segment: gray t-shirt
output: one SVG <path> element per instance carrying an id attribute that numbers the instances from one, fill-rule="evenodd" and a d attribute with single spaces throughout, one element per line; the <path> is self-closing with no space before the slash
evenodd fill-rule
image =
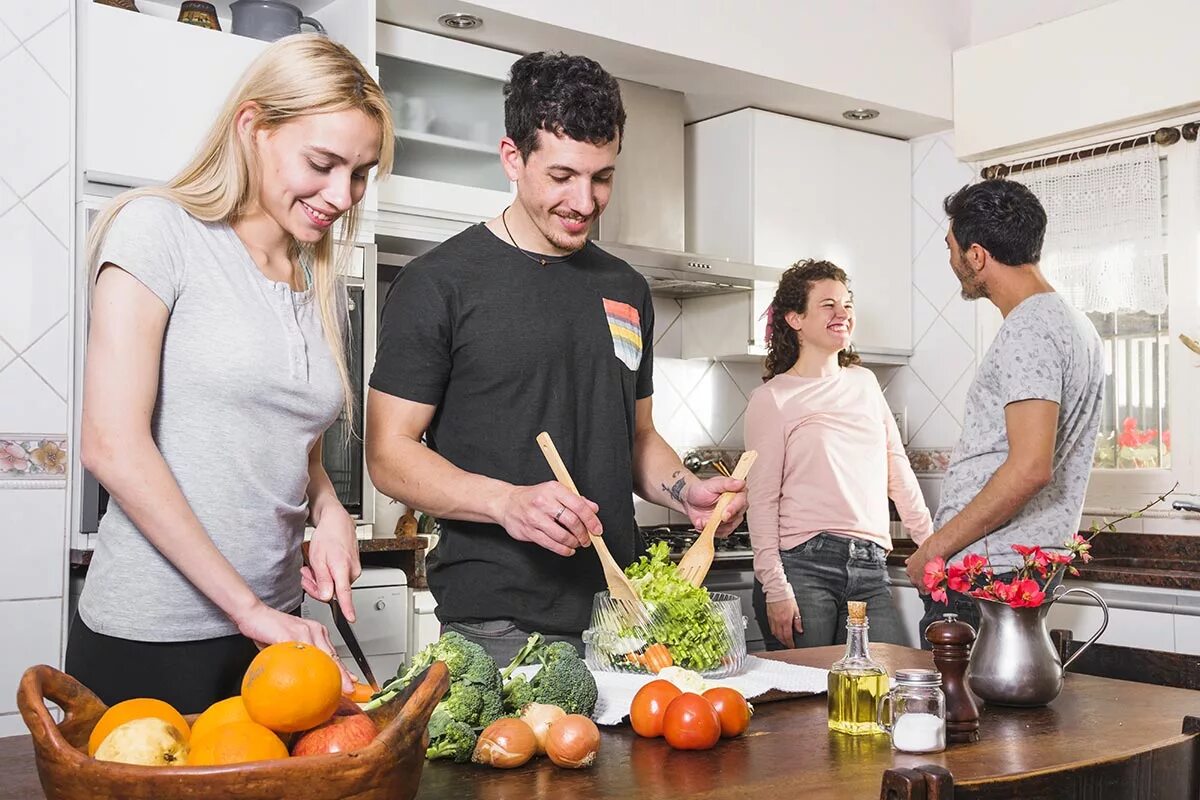
<path id="1" fill-rule="evenodd" d="M 1019 566 L 1023 559 L 1011 549 L 1015 543 L 1059 549 L 1078 530 L 1101 417 L 1105 370 L 1102 344 L 1094 327 L 1084 314 L 1070 306 L 1062 296 L 1054 292 L 1032 295 L 1010 311 L 982 363 L 968 392 L 963 430 L 945 479 L 934 525 L 936 531 L 963 510 L 1005 461 L 1009 453 L 1005 415 L 1007 404 L 1030 399 L 1049 400 L 1059 404 L 1051 483 L 1031 499 L 1009 522 L 948 560 L 958 560 L 970 553 L 989 555 L 994 567 Z"/>
<path id="2" fill-rule="evenodd" d="M 129 203 L 114 220 L 100 253 L 100 263 L 113 263 L 139 280 L 163 302 L 170 313 L 163 340 L 158 394 L 151 424 L 153 438 L 188 502 L 216 546 L 267 605 L 287 612 L 301 603 L 299 548 L 307 516 L 308 452 L 341 410 L 342 392 L 333 357 L 322 331 L 316 297 L 265 277 L 228 224 L 199 222 L 169 200 L 141 197 Z M 185 641 L 237 634 L 236 626 L 198 590 L 142 535 L 114 500 L 102 520 L 79 607 L 80 618 L 100 634 L 142 641 Z"/>

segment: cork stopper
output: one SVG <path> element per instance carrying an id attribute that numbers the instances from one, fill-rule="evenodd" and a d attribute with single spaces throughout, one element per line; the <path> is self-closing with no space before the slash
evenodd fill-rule
<path id="1" fill-rule="evenodd" d="M 847 601 L 848 617 L 848 622 L 855 624 L 862 624 L 866 622 L 867 618 L 867 603 L 860 601 Z"/>

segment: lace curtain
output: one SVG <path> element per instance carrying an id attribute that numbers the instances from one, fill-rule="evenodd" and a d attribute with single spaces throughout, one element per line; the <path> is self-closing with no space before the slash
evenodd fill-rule
<path id="1" fill-rule="evenodd" d="M 1161 315 L 1167 308 L 1167 291 L 1163 258 L 1165 247 L 1162 219 L 1162 193 L 1159 148 L 1153 145 L 1033 170 L 1009 177 L 1028 186 L 1040 199 L 1048 215 L 1048 226 L 1040 264 L 1049 281 L 1077 308 L 1086 312 L 1143 311 Z"/>

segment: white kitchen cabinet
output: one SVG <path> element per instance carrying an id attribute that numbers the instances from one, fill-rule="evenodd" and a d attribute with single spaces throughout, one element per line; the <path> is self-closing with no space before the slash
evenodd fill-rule
<path id="1" fill-rule="evenodd" d="M 427 646 L 437 641 L 441 635 L 441 626 L 435 614 L 436 602 L 429 590 L 415 590 L 412 595 L 411 642 L 411 653 L 415 655 Z"/>
<path id="2" fill-rule="evenodd" d="M 267 42 L 230 33 L 229 2 L 215 2 L 223 31 L 214 31 L 176 22 L 180 3 L 140 0 L 140 14 L 92 2 L 80 2 L 80 148 L 84 178 L 91 182 L 130 186 L 166 182 L 186 164 L 209 129 L 228 94 L 251 61 L 269 46 Z M 374 15 L 374 0 L 299 0 L 298 7 L 323 23 L 332 38 L 347 45 L 367 65 L 375 64 L 370 34 Z"/>
<path id="3" fill-rule="evenodd" d="M 1175 640 L 1175 652 L 1193 655 L 1200 655 L 1200 616 L 1180 614 L 1175 614 L 1173 619 Z"/>
<path id="4" fill-rule="evenodd" d="M 778 283 L 755 280 L 753 291 L 686 298 L 681 299 L 681 358 L 717 358 L 723 360 L 757 360 L 766 356 L 765 328 L 766 324 L 765 313 L 773 298 Z"/>
<path id="5" fill-rule="evenodd" d="M 1171 652 L 1175 652 L 1175 632 L 1173 615 L 1167 610 L 1154 611 L 1112 607 L 1110 603 L 1108 627 L 1097 642 L 1105 644 Z M 1047 613 L 1047 629 L 1069 629 L 1074 640 L 1087 641 L 1099 627 L 1103 618 L 1102 612 L 1089 598 L 1072 595 L 1064 601 L 1056 602 Z M 1071 602 L 1078 598 L 1078 604 Z"/>
<path id="6" fill-rule="evenodd" d="M 376 24 L 376 38 L 380 81 L 391 103 L 396 130 L 396 153 L 391 177 L 379 185 L 380 216 L 397 215 L 446 218 L 473 222 L 497 216 L 511 201 L 514 191 L 501 166 L 497 146 L 504 135 L 503 86 L 516 55 L 470 43 L 381 23 Z"/>
<path id="7" fill-rule="evenodd" d="M 687 250 L 782 269 L 803 258 L 828 259 L 847 271 L 855 297 L 857 318 L 854 345 L 876 363 L 898 363 L 911 352 L 911 180 L 909 147 L 906 142 L 754 109 L 746 109 L 692 124 L 686 130 Z M 713 316 L 712 308 L 723 302 L 728 309 L 724 326 L 739 334 L 745 327 L 741 317 L 758 307 L 761 296 L 748 300 L 741 295 L 728 295 L 698 307 Z M 745 343 L 730 353 L 710 351 L 708 357 L 752 355 L 762 335 L 757 318 Z"/>
<path id="8" fill-rule="evenodd" d="M 915 587 L 910 584 L 906 585 L 895 583 L 890 587 L 892 596 L 903 625 L 904 638 L 901 644 L 918 649 L 921 645 L 923 634 L 919 629 L 921 620 L 924 614 L 924 603 L 921 596 Z"/>

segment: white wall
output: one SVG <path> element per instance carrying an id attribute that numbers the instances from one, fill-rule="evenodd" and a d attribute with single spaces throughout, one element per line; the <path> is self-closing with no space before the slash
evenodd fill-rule
<path id="1" fill-rule="evenodd" d="M 977 44 L 1031 28 L 1035 26 L 1107 4 L 1114 0 L 970 0 L 970 12 L 968 38 L 970 44 Z"/>
<path id="2" fill-rule="evenodd" d="M 956 0 L 907 0 L 902 3 L 849 0 L 837 3 L 767 2 L 732 3 L 725 0 L 611 0 L 601 6 L 587 3 L 564 3 L 553 0 L 473 0 L 473 5 L 642 47 L 871 102 L 947 119 L 951 116 L 950 53 L 967 39 L 968 7 Z"/>
<path id="3" fill-rule="evenodd" d="M 1200 108 L 1200 71 L 1188 67 L 1195 59 L 1195 31 L 1200 30 L 1200 4 L 1192 0 L 1118 0 L 1020 32 L 960 50 L 954 54 L 954 114 L 957 155 L 973 160 L 1045 144 L 1054 144 Z"/>
<path id="4" fill-rule="evenodd" d="M 5 299 L 0 314 L 0 553 L 0 678 L 0 736 L 27 732 L 15 709 L 16 687 L 24 668 L 37 663 L 60 664 L 67 543 L 65 460 L 71 380 L 69 364 L 72 215 L 71 149 L 72 19 L 68 0 L 41 0 L 35 3 L 0 2 L 0 109 L 5 109 L 0 134 L 0 295 Z"/>

